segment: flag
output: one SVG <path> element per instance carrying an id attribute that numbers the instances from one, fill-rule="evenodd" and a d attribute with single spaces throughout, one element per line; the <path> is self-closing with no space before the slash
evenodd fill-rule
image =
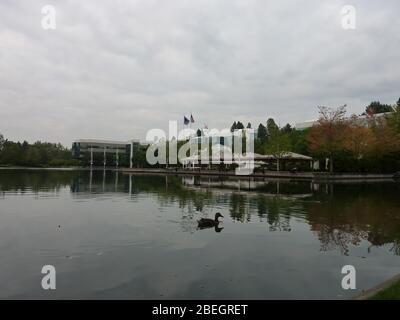
<path id="1" fill-rule="evenodd" d="M 192 113 L 190 117 L 190 122 L 193 123 L 194 123 L 194 119 L 192 115 Z"/>
<path id="2" fill-rule="evenodd" d="M 184 125 L 188 125 L 190 121 L 189 120 L 185 115 L 184 117 Z"/>

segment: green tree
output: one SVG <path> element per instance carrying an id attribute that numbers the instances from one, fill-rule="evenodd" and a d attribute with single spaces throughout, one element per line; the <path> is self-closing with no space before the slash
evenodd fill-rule
<path id="1" fill-rule="evenodd" d="M 246 128 L 248 129 L 251 129 L 252 127 L 250 122 L 249 121 Z"/>
<path id="2" fill-rule="evenodd" d="M 267 129 L 264 125 L 260 123 L 258 127 L 257 136 L 257 137 L 260 141 L 265 142 L 267 139 Z"/>
<path id="3" fill-rule="evenodd" d="M 9 141 L 6 140 L 3 145 L 3 148 L 0 153 L 0 163 L 4 165 L 33 166 L 39 166 L 43 167 L 50 166 L 78 165 L 78 160 L 72 158 L 72 154 L 70 149 L 66 148 L 60 144 L 46 143 L 39 141 L 33 144 L 29 144 L 26 140 L 22 143 Z"/>
<path id="4" fill-rule="evenodd" d="M 308 144 L 306 139 L 309 129 L 301 130 L 299 130 L 293 129 L 289 134 L 292 150 L 294 152 L 305 155 L 309 155 Z"/>
<path id="5" fill-rule="evenodd" d="M 365 114 L 371 115 L 376 114 L 389 112 L 393 111 L 393 110 L 392 106 L 387 104 L 383 104 L 378 101 L 372 101 L 365 109 Z"/>
<path id="6" fill-rule="evenodd" d="M 393 110 L 392 114 L 388 115 L 387 118 L 387 122 L 388 124 L 395 132 L 400 133 L 400 97 L 399 99 L 393 109 Z"/>
<path id="7" fill-rule="evenodd" d="M 270 135 L 266 149 L 267 153 L 272 155 L 276 158 L 277 162 L 277 171 L 280 171 L 280 160 L 284 155 L 286 152 L 290 151 L 291 145 L 290 141 L 289 134 L 285 133 L 280 130 L 273 130 Z"/>
<path id="8" fill-rule="evenodd" d="M 230 131 L 233 132 L 237 129 L 237 125 L 236 120 L 232 125 Z"/>
<path id="9" fill-rule="evenodd" d="M 279 129 L 278 125 L 275 123 L 274 119 L 270 118 L 267 121 L 267 127 L 266 125 L 267 131 L 267 133 L 269 137 L 273 136 Z"/>
<path id="10" fill-rule="evenodd" d="M 2 151 L 5 143 L 5 140 L 3 134 L 0 133 L 0 152 Z"/>
<path id="11" fill-rule="evenodd" d="M 281 130 L 284 134 L 285 133 L 289 134 L 294 130 L 291 126 L 290 124 L 286 124 Z"/>
<path id="12" fill-rule="evenodd" d="M 242 124 L 239 120 L 237 123 L 236 129 L 244 129 L 244 127 L 243 122 Z"/>

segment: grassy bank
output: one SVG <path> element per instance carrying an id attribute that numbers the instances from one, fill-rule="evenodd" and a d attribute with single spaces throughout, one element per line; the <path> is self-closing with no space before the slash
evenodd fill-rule
<path id="1" fill-rule="evenodd" d="M 363 291 L 352 299 L 357 300 L 400 300 L 400 273 L 390 279 L 370 289 Z"/>
<path id="2" fill-rule="evenodd" d="M 400 280 L 395 283 L 387 288 L 380 291 L 371 297 L 370 300 L 400 300 Z"/>

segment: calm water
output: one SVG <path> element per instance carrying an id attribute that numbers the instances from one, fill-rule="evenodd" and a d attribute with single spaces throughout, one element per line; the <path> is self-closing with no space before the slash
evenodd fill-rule
<path id="1" fill-rule="evenodd" d="M 392 182 L 313 184 L 309 182 L 279 182 L 267 180 L 225 180 L 194 177 L 135 176 L 99 171 L 22 171 L 0 170 L 0 298 L 46 298 L 209 299 L 238 298 L 242 299 L 321 298 L 345 299 L 400 272 L 400 184 Z M 348 264 L 355 265 L 357 272 L 357 290 L 349 292 L 341 289 L 341 267 Z M 57 289 L 50 292 L 41 289 L 41 267 L 48 264 L 54 265 L 57 271 Z M 196 220 L 202 217 L 213 217 L 218 210 L 225 216 L 218 232 L 214 229 L 198 230 Z"/>

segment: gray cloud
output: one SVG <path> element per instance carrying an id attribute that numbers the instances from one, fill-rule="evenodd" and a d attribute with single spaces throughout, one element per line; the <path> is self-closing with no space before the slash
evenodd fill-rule
<path id="1" fill-rule="evenodd" d="M 400 97 L 400 23 L 398 16 L 400 5 L 397 1 L 327 1 L 205 0 L 79 1 L 1 1 L 0 6 L 0 130 L 8 139 L 33 141 L 38 140 L 59 141 L 68 146 L 75 138 L 96 138 L 125 139 L 133 137 L 143 138 L 149 128 L 167 128 L 168 120 L 182 121 L 183 114 L 194 114 L 198 126 L 227 127 L 235 120 L 257 124 L 272 116 L 282 124 L 316 118 L 316 105 L 339 105 L 347 103 L 351 112 L 360 113 L 366 104 L 375 98 L 390 104 Z M 353 4 L 357 10 L 357 29 L 349 31 L 342 30 L 340 10 L 344 4 Z M 44 31 L 41 27 L 41 7 L 46 4 L 54 5 L 57 11 L 57 29 Z"/>

